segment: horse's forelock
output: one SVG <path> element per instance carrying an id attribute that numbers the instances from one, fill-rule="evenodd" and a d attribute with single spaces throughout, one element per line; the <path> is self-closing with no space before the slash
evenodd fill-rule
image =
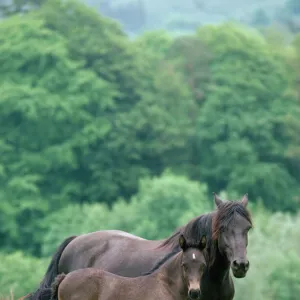
<path id="1" fill-rule="evenodd" d="M 222 228 L 226 228 L 231 221 L 232 221 L 236 214 L 238 214 L 246 219 L 252 226 L 252 221 L 250 212 L 247 209 L 241 202 L 237 201 L 226 201 L 221 204 L 218 208 L 213 218 L 212 229 L 212 236 L 213 240 L 217 240 L 217 239 Z"/>

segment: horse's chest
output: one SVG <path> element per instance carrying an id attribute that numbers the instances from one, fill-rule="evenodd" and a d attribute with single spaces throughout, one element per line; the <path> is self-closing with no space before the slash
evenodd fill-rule
<path id="1" fill-rule="evenodd" d="M 215 284 L 209 284 L 204 286 L 206 287 L 204 288 L 202 288 L 202 295 L 201 300 L 232 300 L 234 295 L 234 288 L 233 290 L 231 286 L 222 286 Z"/>

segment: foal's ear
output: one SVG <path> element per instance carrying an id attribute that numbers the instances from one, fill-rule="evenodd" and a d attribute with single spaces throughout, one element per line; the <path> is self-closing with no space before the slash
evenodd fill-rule
<path id="1" fill-rule="evenodd" d="M 187 245 L 186 240 L 182 234 L 181 234 L 179 238 L 179 244 L 182 250 L 184 251 L 187 247 Z"/>
<path id="2" fill-rule="evenodd" d="M 214 200 L 217 207 L 219 207 L 223 202 L 219 196 L 215 193 L 213 193 L 214 195 Z"/>
<path id="3" fill-rule="evenodd" d="M 200 250 L 204 249 L 206 247 L 207 241 L 206 237 L 207 236 L 203 235 L 199 244 L 199 246 Z"/>
<path id="4" fill-rule="evenodd" d="M 247 206 L 248 202 L 248 193 L 246 193 L 243 197 L 241 201 L 241 203 L 245 208 Z"/>

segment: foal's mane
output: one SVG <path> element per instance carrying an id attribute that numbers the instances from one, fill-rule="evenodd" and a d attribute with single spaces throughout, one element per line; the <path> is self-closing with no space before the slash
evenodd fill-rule
<path id="1" fill-rule="evenodd" d="M 180 252 L 181 251 L 177 249 L 173 249 L 173 251 L 167 254 L 160 260 L 156 263 L 152 269 L 147 272 L 141 274 L 140 276 L 145 276 L 150 275 L 156 271 L 166 262 L 171 258 Z"/>

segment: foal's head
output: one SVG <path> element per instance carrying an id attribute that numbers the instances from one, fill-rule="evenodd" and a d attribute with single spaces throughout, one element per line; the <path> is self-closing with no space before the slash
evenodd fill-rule
<path id="1" fill-rule="evenodd" d="M 189 298 L 193 300 L 199 298 L 201 294 L 201 289 L 200 285 L 201 279 L 206 267 L 206 260 L 203 251 L 206 246 L 206 237 L 203 235 L 198 245 L 191 245 L 188 243 L 183 235 L 180 235 L 179 240 L 179 244 L 182 250 L 182 262 L 181 260 L 182 272 L 184 281 L 187 285 Z"/>
<path id="2" fill-rule="evenodd" d="M 233 274 L 237 278 L 241 278 L 245 277 L 249 268 L 249 262 L 247 258 L 248 232 L 252 227 L 252 223 L 250 213 L 246 208 L 248 203 L 247 193 L 240 201 L 222 201 L 215 193 L 215 201 L 217 209 L 213 224 L 213 239 L 218 241 L 219 252 L 227 259 L 230 264 Z"/>

